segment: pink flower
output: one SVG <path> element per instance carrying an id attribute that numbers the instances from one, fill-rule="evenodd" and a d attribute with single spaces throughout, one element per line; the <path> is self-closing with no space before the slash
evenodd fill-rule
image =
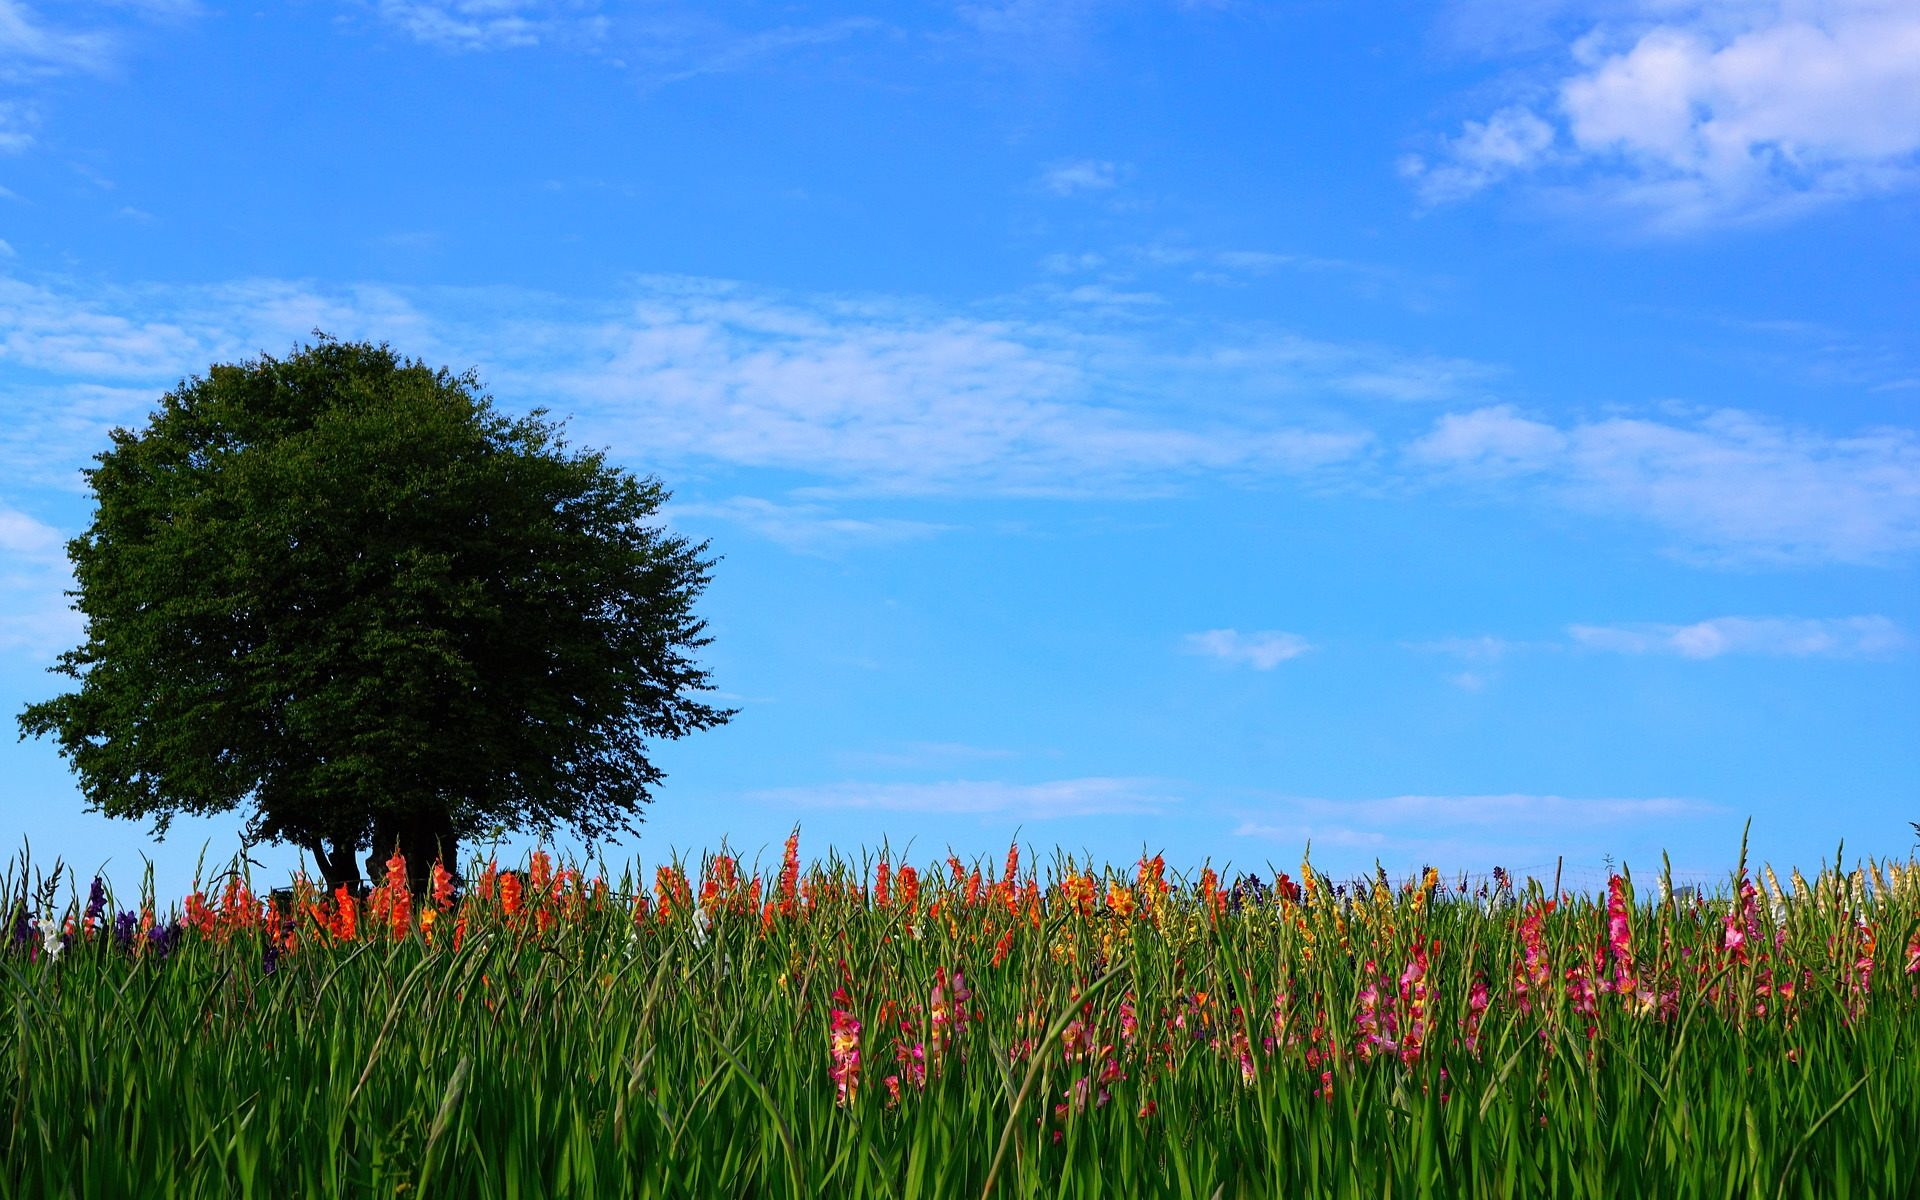
<path id="1" fill-rule="evenodd" d="M 837 1105 L 849 1105 L 857 1093 L 860 1064 L 860 1051 L 861 1023 L 851 1012 L 836 1006 L 830 1012 L 830 1076 L 836 1086 Z M 834 998 L 841 1003 L 847 1003 L 848 999 L 844 991 L 836 991 Z"/>
<path id="2" fill-rule="evenodd" d="M 1614 991 L 1628 995 L 1636 990 L 1637 982 L 1633 974 L 1632 938 L 1630 921 L 1631 911 L 1627 898 L 1625 881 L 1620 875 L 1613 875 L 1609 881 L 1608 916 L 1608 941 L 1614 968 Z"/>
<path id="3" fill-rule="evenodd" d="M 936 973 L 936 981 L 931 991 L 929 1007 L 931 1031 L 931 1053 L 936 1057 L 945 1051 L 964 1031 L 969 1018 L 968 1005 L 973 996 L 961 972 L 957 970 L 949 972 L 943 970 Z"/>
<path id="4" fill-rule="evenodd" d="M 1480 1027 L 1490 1003 L 1489 991 L 1483 977 L 1476 974 L 1470 987 L 1467 1005 L 1467 1016 L 1460 1022 L 1464 1029 L 1469 1052 L 1477 1056 Z"/>

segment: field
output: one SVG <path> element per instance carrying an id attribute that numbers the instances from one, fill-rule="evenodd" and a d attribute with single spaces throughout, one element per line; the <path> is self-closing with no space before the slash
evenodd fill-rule
<path id="1" fill-rule="evenodd" d="M 438 868 L 417 894 L 400 881 L 359 899 L 300 880 L 274 898 L 232 872 L 170 906 L 148 894 L 121 902 L 103 884 L 12 868 L 0 1048 L 4 1196 L 1160 1196 L 1894 1196 L 1920 1193 L 1920 878 L 1911 860 L 1804 878 L 1745 866 L 1714 895 L 1674 896 L 1660 878 L 1614 876 L 1605 894 L 1555 896 L 1553 880 L 1334 882 L 1303 861 L 1296 875 L 1173 878 L 1158 859 L 1102 870 L 1059 857 L 1036 870 L 1011 851 L 1004 863 L 803 862 L 794 842 L 764 877 L 723 854 L 638 875 L 533 857 L 515 870 L 473 863 L 463 892 Z"/>

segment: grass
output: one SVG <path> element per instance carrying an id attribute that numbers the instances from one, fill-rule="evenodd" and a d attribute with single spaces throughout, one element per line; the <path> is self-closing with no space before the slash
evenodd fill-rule
<path id="1" fill-rule="evenodd" d="M 1784 884 L 1739 874 L 1718 896 L 1678 900 L 1619 876 L 1607 896 L 1552 896 L 1537 882 L 1465 893 L 1437 880 L 1341 888 L 1311 869 L 1231 890 L 1212 878 L 1162 880 L 1157 863 L 1091 872 L 1061 857 L 1040 874 L 954 862 L 925 868 L 909 884 L 897 864 L 800 863 L 792 848 L 779 873 L 762 881 L 725 859 L 605 881 L 537 859 L 511 875 L 475 865 L 464 898 L 389 890 L 345 901 L 298 882 L 291 904 L 266 905 L 234 874 L 168 912 L 148 894 L 125 910 L 17 867 L 3 882 L 14 903 L 1 953 L 0 1196 L 1098 1196 L 1446 1196 L 1881 1197 L 1917 1194 L 1920 1118 L 1920 875 L 1911 861 Z"/>

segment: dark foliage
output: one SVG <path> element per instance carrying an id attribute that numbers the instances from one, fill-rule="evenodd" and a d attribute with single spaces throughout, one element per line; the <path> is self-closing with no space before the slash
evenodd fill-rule
<path id="1" fill-rule="evenodd" d="M 371 846 L 377 860 L 399 845 L 417 870 L 453 852 L 458 838 L 499 826 L 596 838 L 633 829 L 662 774 L 649 759 L 649 743 L 721 724 L 732 714 L 699 700 L 709 681 L 692 656 L 707 640 L 692 607 L 710 577 L 706 546 L 664 532 L 654 519 L 667 495 L 659 481 L 611 467 L 600 453 L 571 450 L 543 412 L 515 420 L 497 413 L 474 379 L 399 358 L 388 347 L 321 339 L 287 357 L 216 366 L 168 391 L 143 431 L 118 430 L 87 476 L 98 505 L 91 528 L 69 544 L 87 634 L 54 668 L 79 686 L 20 714 L 23 733 L 56 737 L 93 807 L 112 816 L 152 820 L 160 835 L 174 815 L 246 811 L 250 837 L 307 846 L 331 881 L 355 877 L 354 852 Z"/>

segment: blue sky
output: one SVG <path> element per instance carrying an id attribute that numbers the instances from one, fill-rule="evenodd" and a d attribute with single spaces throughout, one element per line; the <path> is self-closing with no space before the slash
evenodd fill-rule
<path id="1" fill-rule="evenodd" d="M 810 850 L 912 841 L 919 855 L 1062 846 L 1119 861 L 1156 849 L 1178 864 L 1295 864 L 1308 837 L 1327 869 L 1635 864 L 1723 870 L 1750 816 L 1757 851 L 1782 863 L 1907 852 L 1920 811 L 1920 110 L 1920 9 L 1907 0 L 1537 0 L 1358 6 L 1329 3 L 624 4 L 591 0 L 312 0 L 252 7 L 185 0 L 0 0 L 0 699 L 10 713 L 59 686 L 43 667 L 80 636 L 61 544 L 89 521 L 81 467 L 180 377 L 329 331 L 479 374 L 502 406 L 568 415 L 573 436 L 675 490 L 669 519 L 723 556 L 705 604 L 716 684 L 741 713 L 729 727 L 659 749 L 670 775 L 639 839 L 609 853 L 656 862 L 671 849 L 775 847 L 796 820 Z M 230 854 L 238 821 L 183 821 L 165 843 L 90 814 L 50 744 L 3 742 L 5 833 L 129 880 L 150 854 L 164 882 L 184 879 L 204 840 Z"/>

